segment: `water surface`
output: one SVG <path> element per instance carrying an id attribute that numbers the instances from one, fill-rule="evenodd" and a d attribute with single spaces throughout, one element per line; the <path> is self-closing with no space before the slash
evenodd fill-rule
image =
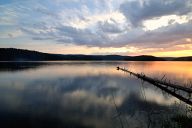
<path id="1" fill-rule="evenodd" d="M 143 86 L 141 81 L 120 71 L 116 70 L 116 66 L 124 67 L 134 72 L 140 73 L 144 73 L 149 76 L 155 78 L 161 78 L 164 74 L 170 80 L 181 84 L 188 83 L 192 78 L 192 62 L 96 62 L 90 62 L 44 62 L 6 63 L 0 63 L 0 123 L 3 127 L 38 128 L 46 127 L 59 128 L 78 128 L 82 127 L 95 128 L 102 128 L 123 127 L 145 127 L 149 124 L 148 113 L 157 112 L 161 113 L 170 112 L 170 108 L 174 107 L 176 102 L 181 103 L 178 99 L 161 91 L 160 89 L 146 83 Z M 153 119 L 160 118 L 159 114 L 155 115 Z M 160 126 L 154 124 L 155 128 Z"/>

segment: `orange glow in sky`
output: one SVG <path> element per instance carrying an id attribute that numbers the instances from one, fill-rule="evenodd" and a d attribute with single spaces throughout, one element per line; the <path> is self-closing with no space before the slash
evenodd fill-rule
<path id="1" fill-rule="evenodd" d="M 173 51 L 159 52 L 153 53 L 152 55 L 156 56 L 165 57 L 177 57 L 188 56 L 192 56 L 192 50 L 179 50 L 177 51 Z"/>

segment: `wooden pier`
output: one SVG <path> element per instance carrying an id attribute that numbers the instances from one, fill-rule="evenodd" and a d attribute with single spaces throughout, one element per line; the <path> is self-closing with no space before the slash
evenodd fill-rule
<path id="1" fill-rule="evenodd" d="M 170 94 L 184 102 L 192 106 L 192 102 L 191 97 L 192 89 L 190 88 L 185 87 L 180 85 L 174 84 L 170 82 L 166 82 L 166 80 L 163 80 L 164 77 L 160 80 L 149 77 L 144 74 L 140 73 L 142 74 L 132 72 L 124 68 L 118 67 L 117 66 L 117 70 L 120 70 L 130 74 L 131 75 L 132 75 L 138 78 L 139 79 L 140 79 L 149 83 L 157 87 Z M 185 96 L 184 94 L 185 92 Z"/>

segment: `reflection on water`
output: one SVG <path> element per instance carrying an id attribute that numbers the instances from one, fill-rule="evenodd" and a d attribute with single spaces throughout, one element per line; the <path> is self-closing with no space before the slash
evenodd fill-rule
<path id="1" fill-rule="evenodd" d="M 155 111 L 162 112 L 170 112 L 170 106 L 174 106 L 177 99 L 169 95 L 163 93 L 158 89 L 146 83 L 142 86 L 140 81 L 123 73 L 116 70 L 116 66 L 120 66 L 128 68 L 132 71 L 137 72 L 143 72 L 153 77 L 160 77 L 165 74 L 170 79 L 182 83 L 189 81 L 192 77 L 192 63 L 188 62 L 56 62 L 42 63 L 0 63 L 0 125 L 7 127 L 29 127 L 33 128 L 48 127 L 58 128 L 89 127 L 102 128 L 121 127 L 118 117 L 116 117 L 117 111 L 114 105 L 114 99 L 118 109 L 121 113 L 123 124 L 127 127 L 147 127 L 148 123 L 148 119 L 146 113 L 150 113 Z M 111 96 L 114 95 L 115 99 Z M 157 116 L 153 118 L 159 118 Z"/>

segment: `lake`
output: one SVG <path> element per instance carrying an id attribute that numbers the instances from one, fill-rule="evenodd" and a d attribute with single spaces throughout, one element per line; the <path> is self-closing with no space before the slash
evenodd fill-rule
<path id="1" fill-rule="evenodd" d="M 106 128 L 116 128 L 120 127 L 129 128 L 127 127 L 136 128 L 136 127 L 143 128 L 150 126 L 153 127 L 161 127 L 161 123 L 164 117 L 171 116 L 175 110 L 183 111 L 186 106 L 183 102 L 152 85 L 146 83 L 142 84 L 142 81 L 121 71 L 116 70 L 117 65 L 118 66 L 124 67 L 136 73 L 144 73 L 150 77 L 160 79 L 165 75 L 168 80 L 182 85 L 189 83 L 192 78 L 192 62 L 126 62 L 122 61 L 118 62 L 108 61 L 109 62 L 89 61 L 80 61 L 68 62 L 65 61 L 61 62 L 48 62 L 0 63 L 0 127 L 5 128 L 15 127 L 24 128 Z"/>

